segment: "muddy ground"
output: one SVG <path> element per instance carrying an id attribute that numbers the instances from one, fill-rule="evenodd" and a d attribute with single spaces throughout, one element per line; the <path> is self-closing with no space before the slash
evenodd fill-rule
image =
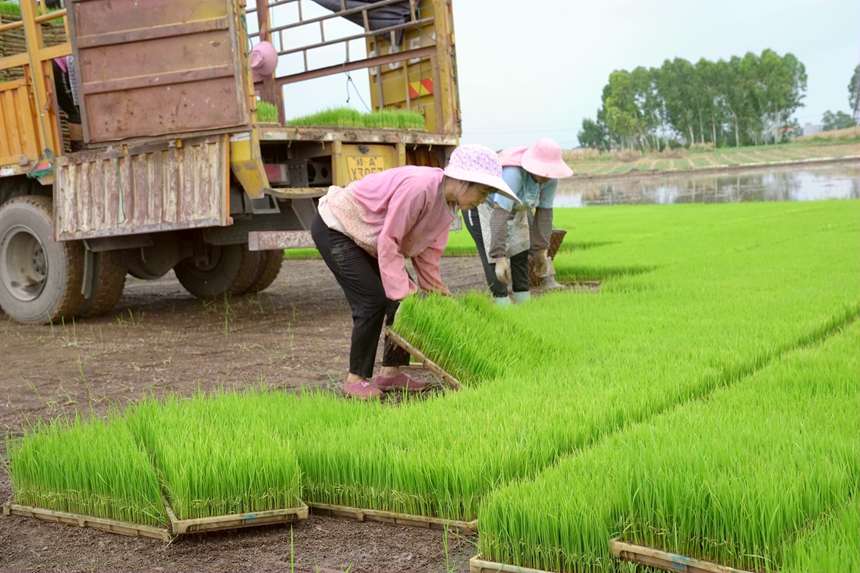
<path id="1" fill-rule="evenodd" d="M 120 306 L 108 316 L 74 324 L 41 327 L 16 325 L 0 314 L 0 435 L 19 435 L 28 423 L 76 410 L 102 412 L 116 404 L 123 405 L 151 394 L 190 393 L 197 389 L 240 388 L 261 382 L 288 390 L 305 384 L 335 389 L 346 367 L 351 319 L 346 301 L 332 276 L 320 261 L 286 261 L 277 282 L 264 293 L 230 302 L 203 303 L 188 295 L 171 274 L 159 281 L 145 282 L 129 278 Z M 405 572 L 467 571 L 475 540 L 450 534 L 446 552 L 442 532 L 313 516 L 295 528 L 292 550 L 289 526 L 201 536 L 165 545 L 157 541 L 136 539 L 16 517 L 0 518 L 0 571 L 172 571 L 219 572 L 243 570 L 258 572 L 289 571 L 294 560 L 296 571 Z M 483 287 L 483 277 L 477 257 L 444 259 L 443 276 L 453 291 L 461 291 Z M 0 468 L 0 501 L 11 496 L 8 471 Z"/>

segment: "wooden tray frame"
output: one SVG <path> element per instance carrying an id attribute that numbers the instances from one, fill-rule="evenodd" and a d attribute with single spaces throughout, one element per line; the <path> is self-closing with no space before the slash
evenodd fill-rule
<path id="1" fill-rule="evenodd" d="M 432 372 L 441 378 L 446 386 L 453 390 L 461 390 L 461 385 L 460 381 L 427 357 L 426 355 L 390 328 L 386 326 L 384 333 L 392 342 L 405 350 L 424 368 Z"/>
<path id="2" fill-rule="evenodd" d="M 13 515 L 38 519 L 43 521 L 81 527 L 88 527 L 112 533 L 133 537 L 143 537 L 157 539 L 168 543 L 174 538 L 169 529 L 140 525 L 104 518 L 92 517 L 74 513 L 63 512 L 21 505 L 9 502 L 3 505 L 3 515 L 8 516 Z"/>
<path id="3" fill-rule="evenodd" d="M 363 509 L 346 506 L 320 503 L 307 503 L 312 514 L 353 519 L 359 521 L 372 521 L 440 530 L 455 529 L 468 534 L 477 533 L 477 520 L 463 521 L 378 510 L 370 509 Z"/>
<path id="4" fill-rule="evenodd" d="M 292 523 L 307 519 L 309 511 L 308 506 L 303 503 L 299 506 L 292 508 L 235 514 L 202 518 L 180 520 L 176 516 L 170 505 L 165 503 L 167 514 L 170 521 L 170 530 L 173 535 L 178 536 L 201 533 L 232 530 L 259 526 Z"/>

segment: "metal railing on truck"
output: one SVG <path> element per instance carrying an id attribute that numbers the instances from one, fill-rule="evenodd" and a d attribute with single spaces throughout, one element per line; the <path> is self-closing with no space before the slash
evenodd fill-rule
<path id="1" fill-rule="evenodd" d="M 459 137 L 460 133 L 460 110 L 457 83 L 452 9 L 450 0 L 313 0 L 328 9 L 331 13 L 305 18 L 301 0 L 258 0 L 261 5 L 249 7 L 245 13 L 257 16 L 258 32 L 249 33 L 249 39 L 273 42 L 279 56 L 301 55 L 302 70 L 268 79 L 263 82 L 262 97 L 278 106 L 282 124 L 284 119 L 283 86 L 318 78 L 363 69 L 370 71 L 372 108 L 381 110 L 390 107 L 419 110 L 424 116 L 427 132 Z M 343 60 L 338 64 L 313 66 L 309 62 L 309 53 L 335 46 L 343 46 Z M 361 26 L 361 32 L 336 38 L 327 37 L 325 23 L 343 17 Z M 300 46 L 288 47 L 285 38 L 290 32 L 312 26 L 318 26 L 319 41 Z M 297 16 L 287 23 L 273 23 L 272 13 L 276 8 L 294 6 Z M 366 54 L 355 59 L 349 44 L 358 40 L 365 40 Z M 398 18 L 390 13 L 396 9 L 402 14 L 399 22 L 394 23 Z M 386 20 L 376 15 L 388 11 Z"/>

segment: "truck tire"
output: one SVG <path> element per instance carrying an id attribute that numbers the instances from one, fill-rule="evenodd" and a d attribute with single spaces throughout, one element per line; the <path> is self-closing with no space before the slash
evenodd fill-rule
<path id="1" fill-rule="evenodd" d="M 31 195 L 18 197 L 10 200 L 0 208 L 0 306 L 8 316 L 21 323 L 42 324 L 73 318 L 79 310 L 82 300 L 81 290 L 83 274 L 83 245 L 78 241 L 58 242 L 54 240 L 51 198 Z"/>
<path id="2" fill-rule="evenodd" d="M 231 286 L 230 293 L 236 297 L 250 292 L 250 289 L 259 274 L 261 266 L 263 262 L 263 257 L 261 252 L 248 250 L 247 245 L 243 245 L 244 251 L 240 270 Z"/>
<path id="3" fill-rule="evenodd" d="M 123 293 L 127 271 L 118 252 L 99 252 L 93 254 L 93 289 L 89 299 L 84 299 L 78 314 L 83 317 L 87 318 L 99 316 L 110 312 L 120 300 Z"/>
<path id="4" fill-rule="evenodd" d="M 281 269 L 284 257 L 283 250 L 269 250 L 261 252 L 262 260 L 257 274 L 253 282 L 246 292 L 249 294 L 260 292 L 269 287 L 276 279 Z"/>
<path id="5" fill-rule="evenodd" d="M 247 277 L 256 275 L 259 259 L 256 254 L 248 250 L 246 245 L 225 245 L 223 246 L 211 246 L 209 266 L 198 266 L 194 258 L 188 258 L 183 260 L 174 267 L 174 271 L 179 281 L 186 290 L 195 297 L 202 299 L 216 299 L 223 296 L 240 294 L 239 288 L 246 288 L 250 282 Z"/>

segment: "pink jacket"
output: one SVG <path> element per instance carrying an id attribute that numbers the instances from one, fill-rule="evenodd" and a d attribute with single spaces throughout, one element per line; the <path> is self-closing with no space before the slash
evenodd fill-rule
<path id="1" fill-rule="evenodd" d="M 400 301 L 418 288 L 410 280 L 405 268 L 405 258 L 411 258 L 420 287 L 425 290 L 448 292 L 441 278 L 440 262 L 447 243 L 450 226 L 454 218 L 454 211 L 447 204 L 440 189 L 443 176 L 442 169 L 428 167 L 406 166 L 371 174 L 349 185 L 345 193 L 332 194 L 327 203 L 328 210 L 338 219 L 348 235 L 378 258 L 381 277 L 387 298 Z"/>

